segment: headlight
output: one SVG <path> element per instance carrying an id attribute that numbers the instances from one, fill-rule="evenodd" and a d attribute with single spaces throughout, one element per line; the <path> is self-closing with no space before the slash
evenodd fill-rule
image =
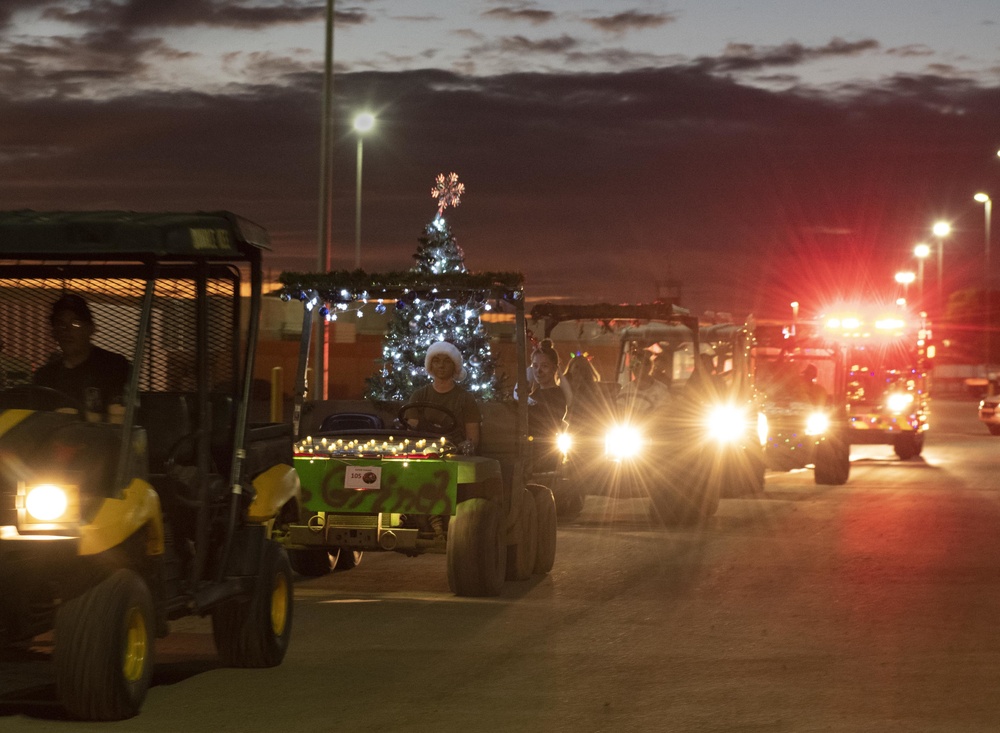
<path id="1" fill-rule="evenodd" d="M 79 501 L 78 490 L 76 486 L 49 483 L 27 484 L 20 482 L 18 488 L 18 498 L 17 505 L 19 526 L 26 529 L 51 529 L 65 526 L 79 522 Z"/>
<path id="2" fill-rule="evenodd" d="M 894 392 L 889 395 L 887 399 L 887 406 L 890 411 L 897 414 L 904 413 L 914 401 L 913 395 L 907 392 Z"/>
<path id="3" fill-rule="evenodd" d="M 568 454 L 572 446 L 572 438 L 570 434 L 565 432 L 560 432 L 556 438 L 556 445 L 560 452 L 564 455 Z"/>
<path id="4" fill-rule="evenodd" d="M 829 428 L 830 421 L 827 413 L 816 412 L 809 415 L 807 419 L 805 431 L 806 435 L 822 435 L 826 433 Z"/>
<path id="5" fill-rule="evenodd" d="M 644 442 L 641 432 L 632 426 L 623 425 L 612 428 L 606 435 L 605 442 L 605 454 L 616 459 L 633 458 L 640 453 Z"/>
<path id="6" fill-rule="evenodd" d="M 715 407 L 708 416 L 707 424 L 709 435 L 719 442 L 727 443 L 736 441 L 745 434 L 746 426 L 746 417 L 744 411 L 737 407 L 729 405 Z"/>
<path id="7" fill-rule="evenodd" d="M 761 445 L 765 445 L 767 442 L 769 434 L 769 427 L 766 415 L 762 413 L 758 413 L 757 418 L 757 435 Z"/>

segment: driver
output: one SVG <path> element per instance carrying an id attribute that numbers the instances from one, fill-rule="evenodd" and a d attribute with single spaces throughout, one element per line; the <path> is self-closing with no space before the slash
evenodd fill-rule
<path id="1" fill-rule="evenodd" d="M 425 368 L 432 379 L 432 383 L 419 388 L 413 392 L 406 404 L 429 403 L 440 406 L 455 416 L 458 423 L 447 437 L 466 453 L 474 453 L 479 444 L 481 416 L 479 407 L 472 395 L 456 383 L 466 378 L 467 373 L 463 366 L 461 354 L 456 346 L 446 341 L 439 341 L 429 347 L 425 357 Z M 417 429 L 435 430 L 433 409 L 421 410 L 420 419 L 408 421 Z"/>
<path id="2" fill-rule="evenodd" d="M 122 355 L 106 350 L 91 343 L 95 328 L 91 311 L 85 299 L 78 295 L 66 292 L 53 304 L 50 315 L 52 334 L 60 350 L 52 355 L 48 363 L 38 369 L 32 378 L 35 384 L 56 390 L 76 400 L 85 411 L 88 420 L 95 421 L 107 418 L 114 422 L 123 412 L 124 395 L 130 367 L 127 359 Z"/>

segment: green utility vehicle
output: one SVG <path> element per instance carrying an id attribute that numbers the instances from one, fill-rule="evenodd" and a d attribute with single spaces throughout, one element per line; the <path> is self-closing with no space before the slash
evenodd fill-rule
<path id="1" fill-rule="evenodd" d="M 13 646 L 54 630 L 55 680 L 59 699 L 74 717 L 97 720 L 123 719 L 138 713 L 151 683 L 155 637 L 168 634 L 170 620 L 189 615 L 211 615 L 215 643 L 224 665 L 247 667 L 277 666 L 285 655 L 292 625 L 293 578 L 285 550 L 268 537 L 275 520 L 298 512 L 298 481 L 292 463 L 291 424 L 250 424 L 248 416 L 261 298 L 261 249 L 268 244 L 265 230 L 230 213 L 40 212 L 0 212 L 0 336 L 3 340 L 0 393 L 0 643 Z M 54 353 L 57 330 L 52 305 L 67 293 L 84 299 L 90 317 L 60 325 L 69 329 L 93 326 L 92 345 L 124 356 L 128 362 L 120 409 L 96 414 L 76 396 L 35 383 L 37 369 L 46 364 L 65 364 L 65 353 Z"/>
<path id="2" fill-rule="evenodd" d="M 574 407 L 589 396 L 574 386 L 567 434 L 562 440 L 566 453 L 553 481 L 558 511 L 564 520 L 578 515 L 588 494 L 620 498 L 649 498 L 656 519 L 667 525 L 697 523 L 715 514 L 721 497 L 758 496 L 764 487 L 763 421 L 750 358 L 753 337 L 749 325 L 703 324 L 684 309 L 672 304 L 564 305 L 543 303 L 532 308 L 531 318 L 544 323 L 546 336 L 562 321 L 597 320 L 616 334 L 617 357 L 613 378 L 596 384 L 597 409 L 579 410 Z M 546 436 L 533 436 L 544 443 Z"/>
<path id="3" fill-rule="evenodd" d="M 328 571 L 331 552 L 394 551 L 405 554 L 446 553 L 449 588 L 459 596 L 499 595 L 505 580 L 521 580 L 550 571 L 554 563 L 556 535 L 555 503 L 550 488 L 532 481 L 526 456 L 526 396 L 514 403 L 482 403 L 481 442 L 476 455 L 469 455 L 445 436 L 455 427 L 456 416 L 438 408 L 429 433 L 410 426 L 414 412 L 425 407 L 371 402 L 343 404 L 324 417 L 317 432 L 297 436 L 295 466 L 302 483 L 302 512 L 297 521 L 279 528 L 296 570 L 310 576 Z M 341 272 L 320 275 L 283 273 L 283 297 L 302 299 L 305 311 L 294 423 L 300 426 L 312 320 L 321 311 L 376 299 L 385 303 L 416 298 L 426 301 L 495 302 L 515 313 L 516 370 L 523 384 L 526 369 L 524 299 L 519 273 L 416 275 L 412 272 L 381 275 Z"/>
<path id="4" fill-rule="evenodd" d="M 762 391 L 768 428 L 765 456 L 768 469 L 784 471 L 813 466 L 815 483 L 822 485 L 843 485 L 849 480 L 850 456 L 847 347 L 841 340 L 835 339 L 814 324 L 799 322 L 794 327 L 781 323 L 759 323 L 756 329 L 755 363 L 758 383 Z"/>

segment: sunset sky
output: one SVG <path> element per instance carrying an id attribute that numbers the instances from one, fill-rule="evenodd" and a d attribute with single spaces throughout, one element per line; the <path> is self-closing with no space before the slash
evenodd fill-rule
<path id="1" fill-rule="evenodd" d="M 892 292 L 892 272 L 913 265 L 911 250 L 938 217 L 951 220 L 956 230 L 945 246 L 945 280 L 950 288 L 982 282 L 984 208 L 971 198 L 978 191 L 1000 194 L 1000 5 L 994 0 L 783 0 L 456 2 L 441 0 L 336 2 L 333 267 L 354 266 L 355 141 L 349 120 L 364 108 L 377 114 L 377 127 L 365 140 L 362 263 L 367 270 L 407 268 L 423 227 L 436 213 L 430 190 L 436 174 L 456 171 L 468 192 L 449 219 L 471 269 L 523 270 L 531 299 L 650 300 L 664 280 L 680 280 L 684 302 L 694 308 L 764 313 L 799 299 L 807 309 L 846 291 Z M 305 0 L 6 0 L 0 6 L 0 195 L 6 209 L 123 208 L 141 210 L 230 209 L 269 228 L 274 242 L 269 268 L 311 270 L 317 265 L 319 155 L 325 3 Z"/>

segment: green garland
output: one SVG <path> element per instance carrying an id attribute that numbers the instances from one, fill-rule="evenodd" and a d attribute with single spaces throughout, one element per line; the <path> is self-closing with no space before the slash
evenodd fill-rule
<path id="1" fill-rule="evenodd" d="M 362 270 L 343 270 L 323 273 L 282 272 L 279 278 L 282 287 L 278 294 L 284 297 L 300 299 L 313 293 L 326 302 L 330 303 L 398 297 L 411 293 L 422 295 L 433 295 L 444 298 L 453 293 L 481 292 L 485 297 L 517 300 L 523 297 L 523 274 L 516 272 L 447 273 L 438 275 L 411 271 L 380 273 L 367 273 Z"/>

